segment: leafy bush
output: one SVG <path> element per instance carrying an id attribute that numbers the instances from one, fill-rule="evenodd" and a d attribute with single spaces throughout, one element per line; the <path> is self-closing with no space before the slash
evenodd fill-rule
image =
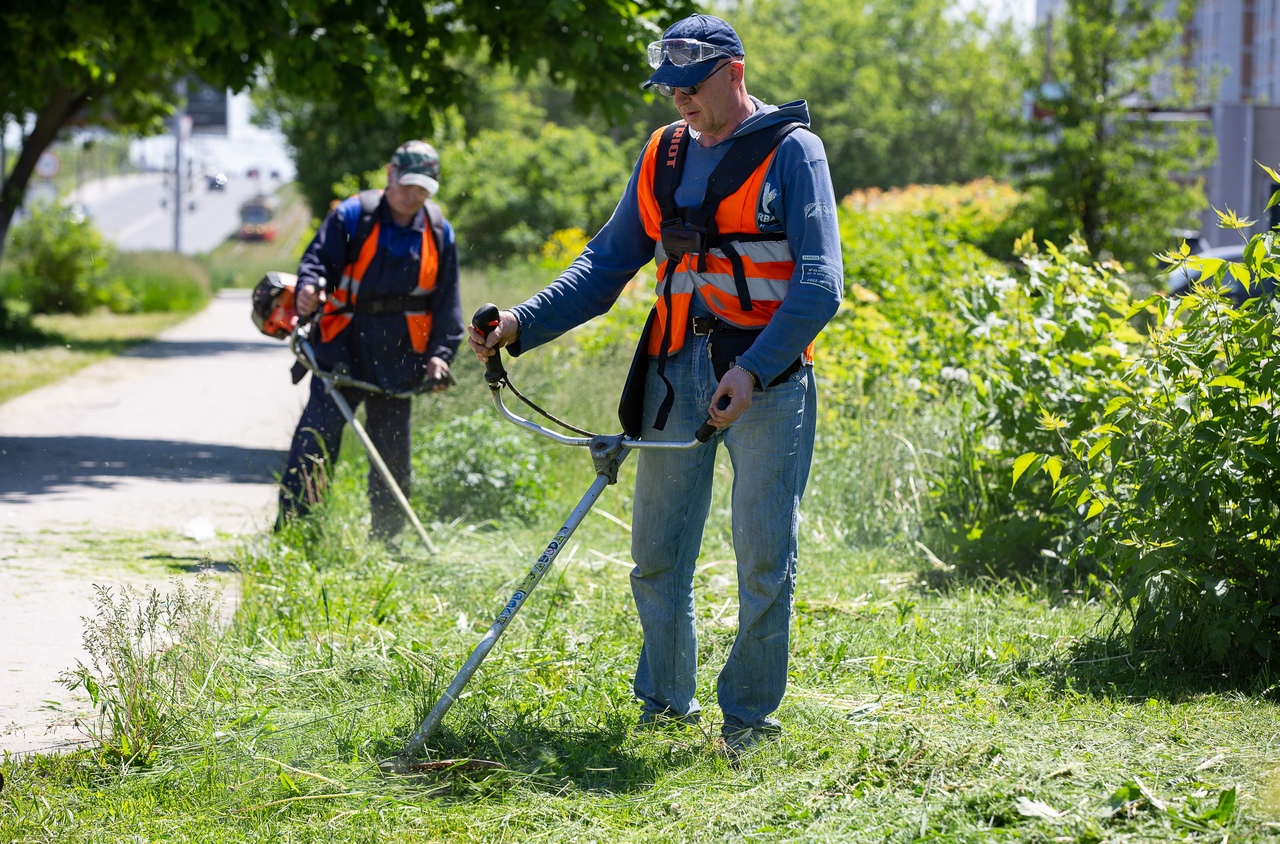
<path id="1" fill-rule="evenodd" d="M 547 497 L 541 481 L 546 469 L 544 456 L 527 434 L 501 419 L 488 408 L 482 408 L 464 417 L 453 417 L 439 421 L 415 441 L 413 459 L 414 470 L 413 497 L 440 520 L 469 519 L 480 521 L 514 519 L 529 522 Z"/>
<path id="2" fill-rule="evenodd" d="M 211 287 L 208 269 L 190 257 L 164 252 L 141 252 L 137 253 L 116 253 L 100 285 L 100 297 L 111 311 L 118 313 L 185 312 L 198 310 L 208 301 Z"/>
<path id="3" fill-rule="evenodd" d="M 14 270 L 6 280 L 6 295 L 27 301 L 31 313 L 85 313 L 103 301 L 97 284 L 113 250 L 89 220 L 58 204 L 36 206 L 28 218 L 13 228 L 6 256 Z"/>
<path id="4" fill-rule="evenodd" d="M 548 122 L 535 135 L 514 130 L 482 130 L 464 148 L 449 153 L 448 178 L 442 181 L 442 199 L 448 203 L 451 219 L 459 233 L 462 260 L 503 261 L 514 257 L 536 255 L 543 243 L 557 230 L 576 228 L 595 233 L 609 219 L 625 186 L 631 167 L 625 152 L 598 133 L 568 129 Z"/>
<path id="5" fill-rule="evenodd" d="M 1131 638 L 1135 645 L 1165 647 L 1192 663 L 1211 661 L 1251 670 L 1280 656 L 1280 478 L 1280 428 L 1274 414 L 1280 383 L 1275 348 L 1280 332 L 1280 304 L 1272 296 L 1251 299 L 1237 310 L 1215 290 L 1228 272 L 1242 280 L 1280 277 L 1280 245 L 1275 230 L 1250 239 L 1243 265 L 1191 258 L 1213 282 L 1183 300 L 1175 317 L 1154 333 L 1151 354 L 1127 367 L 1109 395 L 1103 419 L 1021 458 L 1026 467 L 1063 465 L 1057 488 L 1060 503 L 1089 521 L 1088 540 L 1071 554 L 1073 559 L 1095 556 L 1107 564 L 1132 619 Z M 1248 225 L 1226 216 L 1234 229 Z"/>
<path id="6" fill-rule="evenodd" d="M 1001 266 L 974 245 L 1000 226 L 1013 202 L 1009 189 L 984 181 L 961 186 L 918 186 L 892 191 L 861 191 L 847 196 L 840 210 L 840 233 L 844 250 L 845 302 L 818 344 L 824 373 L 842 383 L 840 394 L 850 398 L 869 395 L 887 378 L 892 393 L 909 384 L 908 393 L 935 383 L 944 368 L 972 368 L 977 362 L 971 359 L 973 345 L 953 302 L 957 292 L 985 274 L 999 272 Z M 967 208 L 962 216 L 949 215 L 947 207 Z"/>
<path id="7" fill-rule="evenodd" d="M 1071 512 L 1055 508 L 1052 497 L 1063 468 L 1060 457 L 1047 458 L 1032 467 L 1022 454 L 1047 451 L 1096 424 L 1138 357 L 1144 339 L 1127 321 L 1135 310 L 1115 264 L 1090 264 L 1083 242 L 1075 240 L 1061 250 L 1049 243 L 1043 255 L 1034 248 L 1024 259 L 1027 276 L 987 276 L 956 302 L 974 343 L 988 348 L 981 370 L 967 373 L 972 389 L 964 398 L 959 427 L 947 447 L 947 458 L 931 476 L 936 508 L 929 541 L 936 552 L 975 573 L 1043 573 L 1047 566 L 1068 577 L 1060 567 L 1082 540 L 1080 520 Z M 1008 482 L 1012 466 L 1015 484 Z"/>
<path id="8" fill-rule="evenodd" d="M 867 545 L 921 537 L 930 502 L 924 491 L 926 471 L 937 462 L 955 424 L 957 396 L 965 390 L 969 372 L 983 369 L 987 346 L 974 340 L 956 305 L 957 297 L 988 275 L 1001 274 L 1004 268 L 974 245 L 1004 225 L 1015 198 L 1007 187 L 985 180 L 965 185 L 911 187 L 889 191 L 867 190 L 848 195 L 840 208 L 840 232 L 844 249 L 845 295 L 840 311 L 817 341 L 817 371 L 824 380 L 824 414 L 814 479 L 826 479 L 811 495 L 824 497 L 823 512 L 842 514 L 840 528 L 852 543 Z"/>

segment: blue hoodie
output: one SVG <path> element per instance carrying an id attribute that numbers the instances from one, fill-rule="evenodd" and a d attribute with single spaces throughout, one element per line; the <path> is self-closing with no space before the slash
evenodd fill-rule
<path id="1" fill-rule="evenodd" d="M 795 361 L 837 311 L 843 288 L 843 271 L 834 193 L 822 141 L 810 131 L 795 130 L 782 141 L 767 173 L 758 215 L 761 232 L 785 232 L 796 268 L 779 310 L 739 362 L 766 385 Z M 520 323 L 519 339 L 508 348 L 514 356 L 550 341 L 571 329 L 609 310 L 635 273 L 653 260 L 655 243 L 646 233 L 640 212 L 637 189 L 642 155 L 612 216 L 572 265 L 546 288 L 512 309 Z M 752 97 L 757 109 L 727 140 L 706 149 L 694 140 L 690 143 L 675 200 L 680 208 L 699 207 L 710 175 L 736 138 L 796 117 L 809 126 L 807 104 L 802 100 L 779 106 L 767 105 Z M 707 317 L 712 313 L 697 293 L 691 305 L 691 314 Z"/>

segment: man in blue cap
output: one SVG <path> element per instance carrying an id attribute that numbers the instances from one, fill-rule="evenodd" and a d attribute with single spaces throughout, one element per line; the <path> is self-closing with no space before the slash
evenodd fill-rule
<path id="1" fill-rule="evenodd" d="M 483 361 L 502 345 L 519 355 L 608 310 L 637 271 L 652 259 L 659 266 L 655 302 L 633 372 L 642 389 L 625 395 L 620 413 L 627 433 L 645 440 L 687 441 L 708 418 L 720 431 L 708 444 L 693 450 L 644 450 L 639 453 L 632 528 L 632 589 L 645 636 L 633 688 L 642 706 L 640 724 L 697 723 L 701 709 L 696 693 L 697 649 L 693 581 L 711 494 L 716 447 L 723 440 L 734 466 L 732 514 L 739 597 L 738 634 L 715 686 L 723 719 L 721 748 L 732 759 L 782 728 L 773 716 L 785 692 L 797 560 L 799 509 L 811 462 L 817 410 L 811 345 L 840 303 L 844 281 L 834 193 L 822 142 L 810 130 L 804 100 L 774 107 L 746 93 L 744 48 L 731 26 L 719 17 L 697 14 L 678 22 L 647 48 L 653 73 L 643 86 L 671 98 L 682 119 L 652 134 L 612 218 L 557 280 L 522 304 L 500 313 L 498 326 L 487 338 L 469 328 L 469 343 Z"/>

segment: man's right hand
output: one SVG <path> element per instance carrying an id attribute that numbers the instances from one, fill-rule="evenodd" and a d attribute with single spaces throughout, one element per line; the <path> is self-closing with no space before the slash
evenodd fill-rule
<path id="1" fill-rule="evenodd" d="M 484 362 L 495 354 L 495 350 L 515 342 L 519 334 L 519 323 L 513 312 L 508 310 L 499 311 L 499 325 L 486 337 L 473 326 L 467 325 L 467 332 L 468 342 L 480 361 Z"/>
<path id="2" fill-rule="evenodd" d="M 305 284 L 297 287 L 295 298 L 295 309 L 300 318 L 305 319 L 313 314 L 324 300 L 324 293 L 314 285 Z"/>

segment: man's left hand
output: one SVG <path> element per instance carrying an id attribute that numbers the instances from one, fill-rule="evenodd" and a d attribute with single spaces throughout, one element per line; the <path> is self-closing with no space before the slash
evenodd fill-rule
<path id="1" fill-rule="evenodd" d="M 739 367 L 732 367 L 721 380 L 712 398 L 709 410 L 710 422 L 717 428 L 723 428 L 734 422 L 751 405 L 754 382 L 751 375 Z M 719 410 L 716 405 L 720 398 L 725 395 L 730 396 L 731 402 L 724 410 Z"/>
<path id="2" fill-rule="evenodd" d="M 442 391 L 448 388 L 451 382 L 450 375 L 450 368 L 447 362 L 440 358 L 432 356 L 426 363 L 426 380 L 432 384 L 431 391 L 436 392 Z"/>

